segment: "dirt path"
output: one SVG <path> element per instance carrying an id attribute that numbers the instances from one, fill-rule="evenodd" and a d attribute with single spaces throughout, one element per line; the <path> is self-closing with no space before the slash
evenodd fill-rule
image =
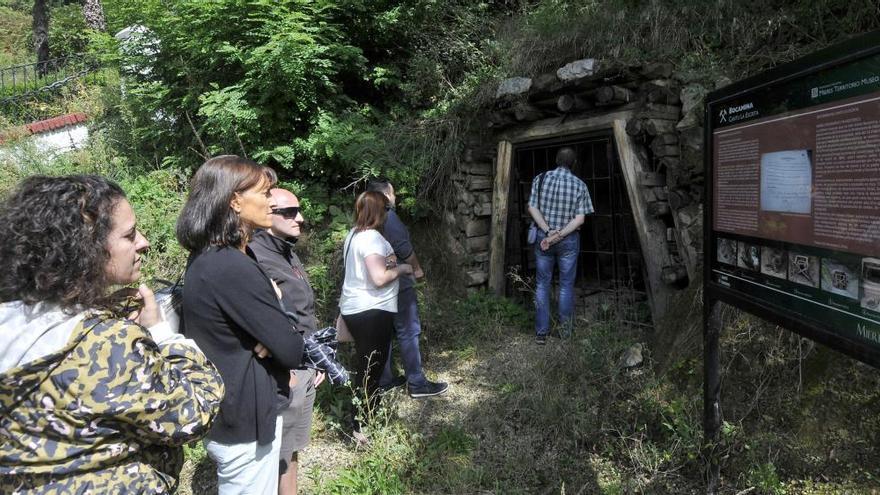
<path id="1" fill-rule="evenodd" d="M 511 378 L 520 375 L 535 363 L 543 360 L 542 355 L 562 344 L 553 338 L 546 347 L 536 346 L 530 336 L 520 333 L 512 333 L 504 343 L 486 342 L 478 350 L 472 347 L 431 352 L 424 364 L 431 379 L 449 382 L 450 390 L 444 396 L 428 399 L 414 400 L 408 397 L 403 386 L 385 395 L 383 400 L 394 421 L 398 422 L 411 432 L 417 432 L 428 439 L 443 429 L 460 429 L 476 439 L 484 434 L 479 421 L 475 423 L 472 418 L 490 413 L 484 409 L 494 403 L 505 386 L 510 386 Z M 335 478 L 341 469 L 351 466 L 363 451 L 356 444 L 330 425 L 331 420 L 327 412 L 317 409 L 311 445 L 300 455 L 300 493 L 315 493 L 321 481 Z M 213 465 L 207 457 L 197 454 L 199 463 L 188 459 L 181 474 L 180 495 L 215 493 L 216 480 Z"/>

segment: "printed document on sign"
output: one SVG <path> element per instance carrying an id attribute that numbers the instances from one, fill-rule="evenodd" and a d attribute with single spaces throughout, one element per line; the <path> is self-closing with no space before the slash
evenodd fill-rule
<path id="1" fill-rule="evenodd" d="M 801 214 L 811 214 L 812 170 L 809 150 L 787 150 L 762 154 L 761 159 L 760 200 L 761 210 L 766 211 Z"/>

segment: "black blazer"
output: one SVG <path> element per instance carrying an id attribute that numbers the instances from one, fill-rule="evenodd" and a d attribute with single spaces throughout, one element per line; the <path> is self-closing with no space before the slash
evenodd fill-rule
<path id="1" fill-rule="evenodd" d="M 211 247 L 190 257 L 184 284 L 183 309 L 186 335 L 194 340 L 220 371 L 226 390 L 220 413 L 208 435 L 210 439 L 223 443 L 247 443 L 255 440 L 260 444 L 270 443 L 274 437 L 276 419 L 279 412 L 279 397 L 289 397 L 289 370 L 300 366 L 303 349 L 303 337 L 294 329 L 282 310 L 271 282 L 250 253 L 246 254 L 232 247 Z M 272 353 L 271 357 L 261 359 L 252 351 L 259 341 Z"/>

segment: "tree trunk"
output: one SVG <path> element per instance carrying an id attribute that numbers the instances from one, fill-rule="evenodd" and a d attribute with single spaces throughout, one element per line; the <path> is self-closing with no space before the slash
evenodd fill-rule
<path id="1" fill-rule="evenodd" d="M 521 102 L 514 106 L 514 115 L 516 120 L 521 122 L 526 121 L 530 122 L 538 120 L 543 117 L 543 112 L 534 106 L 527 103 Z"/>
<path id="2" fill-rule="evenodd" d="M 634 100 L 634 93 L 630 90 L 624 87 L 618 86 L 605 86 L 599 88 L 596 92 L 596 96 L 597 104 L 607 106 L 625 103 Z"/>
<path id="3" fill-rule="evenodd" d="M 90 29 L 98 31 L 106 31 L 106 23 L 103 8 L 100 0 L 84 0 L 82 10 L 86 25 Z"/>
<path id="4" fill-rule="evenodd" d="M 582 110 L 589 108 L 589 104 L 577 95 L 566 94 L 558 97 L 556 107 L 560 112 L 567 113 Z"/>
<path id="5" fill-rule="evenodd" d="M 37 59 L 37 70 L 39 75 L 43 76 L 48 73 L 49 47 L 48 33 L 49 23 L 48 7 L 45 0 L 35 0 L 33 8 L 33 25 L 32 23 L 34 48 Z"/>

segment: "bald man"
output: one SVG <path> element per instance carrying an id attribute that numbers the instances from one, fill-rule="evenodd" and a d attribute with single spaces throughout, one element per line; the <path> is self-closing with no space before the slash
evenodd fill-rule
<path id="1" fill-rule="evenodd" d="M 297 196 L 284 189 L 276 188 L 269 191 L 276 203 L 272 213 L 272 227 L 255 234 L 249 245 L 264 271 L 276 283 L 281 293 L 281 301 L 286 311 L 295 317 L 297 330 L 306 337 L 318 330 L 315 314 L 315 297 L 302 264 L 292 248 L 299 238 L 304 221 Z M 297 493 L 298 452 L 306 446 L 309 441 L 316 387 L 323 381 L 325 373 L 303 368 L 291 371 L 290 390 L 291 404 L 282 414 L 283 425 L 279 489 L 279 495 L 293 495 Z"/>

